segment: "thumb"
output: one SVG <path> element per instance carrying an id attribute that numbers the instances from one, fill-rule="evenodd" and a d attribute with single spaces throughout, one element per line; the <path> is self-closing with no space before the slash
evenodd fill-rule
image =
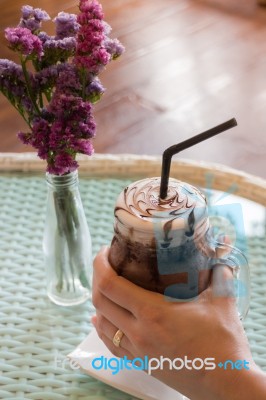
<path id="1" fill-rule="evenodd" d="M 213 298 L 226 298 L 231 299 L 236 297 L 235 293 L 235 289 L 233 272 L 232 268 L 231 268 L 226 265 L 221 264 L 217 264 L 213 269 L 212 272 L 212 276 L 210 288 L 210 293 Z"/>

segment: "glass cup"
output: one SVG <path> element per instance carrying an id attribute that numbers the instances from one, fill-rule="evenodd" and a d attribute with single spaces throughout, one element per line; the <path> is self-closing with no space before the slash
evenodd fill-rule
<path id="1" fill-rule="evenodd" d="M 114 236 L 111 245 L 109 255 L 109 262 L 118 274 L 123 276 L 138 285 L 146 289 L 164 294 L 169 297 L 182 301 L 195 298 L 201 292 L 208 287 L 211 277 L 211 270 L 215 265 L 224 264 L 230 267 L 233 271 L 232 284 L 240 318 L 244 318 L 247 313 L 249 305 L 249 269 L 247 259 L 239 249 L 216 239 L 213 234 L 208 213 L 206 198 L 198 189 L 186 183 L 170 178 L 167 199 L 159 199 L 160 178 L 147 178 L 131 184 L 120 193 L 115 206 Z"/>

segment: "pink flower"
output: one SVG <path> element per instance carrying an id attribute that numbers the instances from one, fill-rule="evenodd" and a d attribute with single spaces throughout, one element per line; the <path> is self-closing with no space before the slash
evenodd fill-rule
<path id="1" fill-rule="evenodd" d="M 92 73 L 96 75 L 100 73 L 106 64 L 107 65 L 111 58 L 111 56 L 107 51 L 105 48 L 100 48 L 95 50 L 94 50 L 92 54 L 85 56 L 82 55 L 75 57 L 75 62 L 78 67 L 84 68 L 88 70 Z"/>
<path id="2" fill-rule="evenodd" d="M 103 20 L 102 6 L 95 0 L 90 1 L 88 0 L 80 0 L 80 13 L 77 20 L 80 25 L 77 37 L 77 44 L 76 53 L 73 60 L 75 65 L 80 69 L 95 76 L 98 75 L 111 60 L 119 57 L 123 53 L 124 48 L 118 40 L 111 40 L 108 36 L 112 28 Z"/>
<path id="3" fill-rule="evenodd" d="M 87 54 L 93 51 L 94 47 L 96 46 L 100 46 L 102 42 L 104 37 L 101 33 L 97 32 L 89 32 L 86 36 L 86 40 L 80 41 L 78 42 L 77 49 L 77 53 L 82 54 Z"/>
<path id="4" fill-rule="evenodd" d="M 43 54 L 42 42 L 36 35 L 32 34 L 30 30 L 26 28 L 19 27 L 15 28 L 5 28 L 5 38 L 9 41 L 11 49 L 17 51 L 22 54 L 26 56 L 35 55 L 40 59 Z"/>
<path id="5" fill-rule="evenodd" d="M 90 1 L 88 0 L 80 0 L 80 2 L 79 7 L 81 12 L 86 14 L 89 17 L 87 18 L 103 19 L 104 15 L 103 13 L 101 4 L 97 3 L 99 2 L 95 0 Z M 80 24 L 79 18 L 78 21 Z"/>

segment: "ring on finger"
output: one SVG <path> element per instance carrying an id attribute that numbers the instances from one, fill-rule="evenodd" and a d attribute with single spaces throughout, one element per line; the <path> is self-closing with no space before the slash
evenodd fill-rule
<path id="1" fill-rule="evenodd" d="M 124 335 L 124 334 L 119 328 L 114 335 L 112 340 L 114 345 L 117 347 L 120 347 L 120 344 L 122 339 Z"/>

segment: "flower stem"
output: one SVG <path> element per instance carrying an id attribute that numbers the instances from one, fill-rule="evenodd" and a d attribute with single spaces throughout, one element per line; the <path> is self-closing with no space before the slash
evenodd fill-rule
<path id="1" fill-rule="evenodd" d="M 14 105 L 15 109 L 19 112 L 24 121 L 26 122 L 30 129 L 32 129 L 32 127 L 30 123 L 26 118 L 24 114 L 19 108 Z"/>
<path id="2" fill-rule="evenodd" d="M 26 62 L 21 56 L 21 63 L 22 69 L 25 79 L 27 91 L 30 99 L 34 108 L 38 115 L 42 114 L 41 113 L 40 110 L 37 105 L 33 94 L 31 85 L 30 80 L 30 79 L 26 66 Z"/>
<path id="3" fill-rule="evenodd" d="M 39 96 L 39 103 L 42 110 L 43 107 L 43 102 L 42 93 L 40 93 Z"/>

